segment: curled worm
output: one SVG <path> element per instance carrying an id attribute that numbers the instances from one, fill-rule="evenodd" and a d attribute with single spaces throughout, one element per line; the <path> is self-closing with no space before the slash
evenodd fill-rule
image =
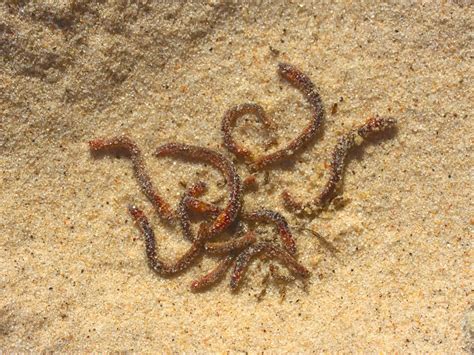
<path id="1" fill-rule="evenodd" d="M 245 273 L 252 258 L 259 254 L 263 253 L 267 256 L 278 260 L 282 263 L 293 273 L 301 277 L 308 277 L 310 273 L 304 266 L 297 262 L 292 255 L 285 250 L 267 242 L 259 242 L 250 246 L 241 253 L 239 255 L 236 260 L 234 268 L 232 272 L 230 286 L 232 290 L 237 289 Z"/>
<path id="2" fill-rule="evenodd" d="M 224 277 L 225 273 L 231 266 L 234 261 L 235 256 L 231 254 L 223 258 L 218 264 L 215 268 L 205 275 L 195 280 L 191 284 L 191 291 L 197 292 L 209 287 L 216 283 Z"/>
<path id="3" fill-rule="evenodd" d="M 267 127 L 271 127 L 271 121 L 266 115 L 262 107 L 255 104 L 244 104 L 234 107 L 225 113 L 222 123 L 222 129 L 224 140 L 224 144 L 229 151 L 233 152 L 237 156 L 245 158 L 252 163 L 253 168 L 260 170 L 270 165 L 281 161 L 293 155 L 308 144 L 312 140 L 321 124 L 324 116 L 324 111 L 322 101 L 314 85 L 311 81 L 308 76 L 292 65 L 281 62 L 278 66 L 278 72 L 280 76 L 302 92 L 311 108 L 311 118 L 310 122 L 296 138 L 291 141 L 285 148 L 255 159 L 249 150 L 237 144 L 232 137 L 231 129 L 236 120 L 243 115 L 251 113 L 255 114 Z"/>
<path id="4" fill-rule="evenodd" d="M 161 276 L 166 276 L 175 274 L 187 268 L 193 262 L 203 249 L 203 243 L 207 236 L 207 232 L 203 223 L 198 235 L 193 242 L 190 248 L 180 257 L 172 263 L 167 263 L 158 258 L 157 254 L 155 234 L 154 233 L 145 214 L 136 206 L 131 205 L 128 207 L 132 218 L 136 221 L 140 228 L 145 239 L 145 247 L 148 263 L 151 269 Z"/>
<path id="5" fill-rule="evenodd" d="M 313 208 L 319 208 L 329 203 L 333 197 L 337 185 L 342 179 L 346 158 L 349 152 L 357 143 L 356 139 L 357 135 L 364 139 L 368 138 L 372 135 L 383 130 L 394 127 L 396 123 L 395 119 L 383 117 L 375 116 L 368 119 L 364 124 L 357 128 L 351 130 L 346 134 L 339 138 L 337 143 L 332 153 L 331 158 L 329 172 L 329 177 L 326 183 L 320 192 L 313 201 L 304 204 L 296 200 L 288 191 L 283 191 L 282 196 L 283 200 L 287 208 L 294 210 L 301 210 L 306 207 Z"/>
<path id="6" fill-rule="evenodd" d="M 150 178 L 146 172 L 144 163 L 141 152 L 137 145 L 133 140 L 126 136 L 119 136 L 109 139 L 98 139 L 89 141 L 90 148 L 94 153 L 106 149 L 125 149 L 128 153 L 132 162 L 135 176 L 137 179 L 142 190 L 146 196 L 154 206 L 159 216 L 170 221 L 174 218 L 174 214 L 170 206 L 155 190 Z"/>
<path id="7" fill-rule="evenodd" d="M 156 156 L 182 156 L 202 161 L 208 163 L 218 169 L 224 175 L 229 191 L 229 200 L 227 205 L 211 224 L 209 228 L 210 235 L 215 235 L 223 231 L 230 226 L 237 217 L 241 207 L 242 191 L 242 185 L 234 165 L 231 161 L 221 154 L 210 149 L 202 147 L 178 143 L 170 143 L 158 147 L 155 153 Z"/>
<path id="8" fill-rule="evenodd" d="M 278 162 L 291 156 L 296 152 L 307 145 L 315 135 L 322 122 L 324 115 L 322 100 L 315 87 L 308 76 L 292 65 L 284 63 L 280 63 L 278 66 L 278 72 L 280 76 L 302 92 L 311 108 L 311 118 L 310 122 L 299 135 L 288 144 L 285 148 L 260 158 L 255 161 L 255 165 L 259 170 L 271 164 Z"/>
<path id="9" fill-rule="evenodd" d="M 224 146 L 236 156 L 246 159 L 252 163 L 255 159 L 253 155 L 248 148 L 246 148 L 237 143 L 232 136 L 232 129 L 237 119 L 246 114 L 254 114 L 264 125 L 267 129 L 273 127 L 273 123 L 266 114 L 264 110 L 260 105 L 253 103 L 244 103 L 231 108 L 225 113 L 222 122 L 221 129 L 223 133 Z"/>

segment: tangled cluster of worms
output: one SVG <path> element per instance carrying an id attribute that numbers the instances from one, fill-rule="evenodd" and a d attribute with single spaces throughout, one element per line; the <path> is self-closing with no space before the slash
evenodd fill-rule
<path id="1" fill-rule="evenodd" d="M 286 219 L 281 213 L 264 208 L 253 211 L 243 210 L 242 197 L 247 188 L 255 183 L 255 177 L 251 175 L 243 180 L 238 175 L 234 162 L 219 152 L 203 147 L 174 142 L 159 146 L 153 154 L 157 157 L 183 158 L 208 164 L 219 171 L 225 179 L 228 197 L 223 207 L 199 199 L 206 192 L 207 186 L 204 181 L 198 181 L 184 191 L 175 210 L 154 186 L 145 166 L 140 149 L 132 139 L 125 135 L 108 139 L 98 139 L 88 142 L 92 152 L 120 149 L 126 151 L 132 163 L 135 176 L 143 192 L 161 218 L 168 221 L 178 221 L 184 238 L 190 243 L 189 250 L 172 262 L 163 261 L 158 255 L 155 234 L 144 211 L 135 205 L 128 205 L 129 213 L 140 229 L 144 237 L 146 254 L 149 266 L 153 271 L 162 276 L 174 275 L 190 267 L 201 254 L 220 255 L 220 262 L 206 274 L 193 281 L 190 286 L 192 291 L 201 291 L 220 281 L 231 267 L 230 288 L 234 290 L 238 289 L 252 260 L 260 255 L 284 265 L 293 276 L 305 279 L 311 272 L 297 260 L 297 245 Z M 281 78 L 299 90 L 310 106 L 311 116 L 308 124 L 299 135 L 288 143 L 285 147 L 267 155 L 257 156 L 235 140 L 232 134 L 233 128 L 240 117 L 250 114 L 256 116 L 268 131 L 273 129 L 273 123 L 259 104 L 251 103 L 238 105 L 228 110 L 224 115 L 221 128 L 225 148 L 248 165 L 252 171 L 261 171 L 290 158 L 305 148 L 314 139 L 324 118 L 324 110 L 321 98 L 308 76 L 290 64 L 278 64 L 278 73 Z M 281 194 L 284 206 L 295 214 L 306 210 L 315 211 L 328 205 L 335 196 L 336 188 L 342 178 L 346 159 L 350 150 L 363 140 L 367 139 L 376 133 L 394 127 L 395 119 L 376 116 L 370 118 L 361 126 L 351 130 L 339 138 L 330 159 L 328 179 L 320 192 L 306 202 L 297 201 L 289 191 L 284 190 Z M 276 228 L 276 241 L 259 240 L 256 230 L 247 227 L 257 223 L 273 224 Z M 192 228 L 191 213 L 200 215 L 203 219 L 195 233 Z M 270 273 L 276 280 L 285 278 L 277 272 L 275 265 L 270 264 Z M 235 231 L 231 238 L 222 240 L 223 232 Z"/>

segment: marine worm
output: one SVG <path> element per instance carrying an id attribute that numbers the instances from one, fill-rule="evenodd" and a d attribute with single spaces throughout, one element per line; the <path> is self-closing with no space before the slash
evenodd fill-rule
<path id="1" fill-rule="evenodd" d="M 137 145 L 133 140 L 126 136 L 120 136 L 109 139 L 98 139 L 90 141 L 89 142 L 90 149 L 95 152 L 105 149 L 123 149 L 127 151 L 131 159 L 135 176 L 136 177 L 143 192 L 153 205 L 155 208 L 159 216 L 167 220 L 171 220 L 175 217 L 171 207 L 155 190 L 149 176 L 146 172 L 144 163 L 141 152 Z"/>
<path id="2" fill-rule="evenodd" d="M 357 128 L 351 130 L 346 134 L 339 138 L 337 143 L 332 153 L 329 171 L 329 177 L 325 185 L 314 200 L 305 204 L 299 202 L 287 191 L 282 192 L 282 197 L 285 204 L 289 209 L 300 210 L 306 207 L 313 208 L 318 208 L 322 207 L 330 202 L 334 196 L 334 192 L 338 183 L 342 179 L 346 158 L 350 150 L 357 144 L 356 137 L 358 135 L 363 139 L 367 139 L 372 135 L 383 130 L 394 127 L 396 123 L 396 119 L 375 116 L 368 119 L 365 124 Z"/>
<path id="3" fill-rule="evenodd" d="M 278 230 L 284 248 L 291 254 L 296 254 L 296 244 L 288 224 L 283 215 L 275 211 L 265 209 L 261 209 L 256 211 L 248 213 L 241 213 L 243 219 L 245 220 L 269 222 L 275 224 Z M 210 213 L 215 214 L 221 211 L 218 207 L 206 202 L 201 201 L 195 198 L 188 198 L 186 201 L 188 206 L 201 213 Z"/>
<path id="4" fill-rule="evenodd" d="M 305 146 L 312 140 L 321 124 L 324 116 L 324 110 L 321 98 L 314 85 L 308 76 L 292 65 L 284 63 L 280 63 L 278 66 L 278 72 L 280 76 L 302 92 L 311 108 L 311 121 L 298 136 L 294 139 L 283 149 L 257 159 L 254 164 L 257 169 L 262 169 L 269 165 L 283 160 L 291 156 Z"/>
<path id="5" fill-rule="evenodd" d="M 180 257 L 172 263 L 167 263 L 159 259 L 157 255 L 155 234 L 149 223 L 147 218 L 142 210 L 135 206 L 129 205 L 129 212 L 140 228 L 145 239 L 145 248 L 149 266 L 153 271 L 162 276 L 166 276 L 175 274 L 189 267 L 190 265 L 203 249 L 203 243 L 207 236 L 206 228 L 204 224 L 202 224 L 198 235 L 193 242 L 190 248 Z"/>
<path id="6" fill-rule="evenodd" d="M 253 163 L 254 159 L 253 154 L 246 148 L 237 143 L 232 136 L 232 129 L 234 126 L 237 119 L 246 114 L 253 114 L 264 124 L 265 128 L 270 128 L 274 126 L 274 124 L 270 118 L 266 114 L 264 110 L 260 105 L 252 103 L 244 103 L 231 108 L 225 113 L 223 118 L 221 128 L 223 135 L 224 146 L 231 152 L 238 157 L 243 158 Z"/>
<path id="7" fill-rule="evenodd" d="M 209 232 L 211 236 L 218 234 L 228 228 L 237 217 L 241 207 L 242 191 L 242 185 L 234 165 L 231 161 L 221 154 L 210 149 L 202 147 L 178 143 L 170 143 L 158 147 L 155 153 L 156 156 L 166 156 L 170 155 L 175 156 L 182 156 L 202 161 L 207 163 L 213 166 L 219 170 L 225 178 L 229 192 L 229 200 L 227 205 L 211 224 L 209 228 Z"/>
<path id="8" fill-rule="evenodd" d="M 302 277 L 308 277 L 310 273 L 305 267 L 296 261 L 293 256 L 283 249 L 266 242 L 260 242 L 251 245 L 241 253 L 239 255 L 236 260 L 234 268 L 232 272 L 230 286 L 232 290 L 236 290 L 238 287 L 245 273 L 252 258 L 259 254 L 263 253 L 267 256 L 278 260 L 288 268 L 293 273 Z"/>
<path id="9" fill-rule="evenodd" d="M 207 252 L 212 253 L 220 253 L 218 254 L 228 253 L 235 250 L 242 249 L 256 242 L 255 232 L 250 231 L 246 233 L 241 237 L 233 238 L 227 241 L 219 242 L 206 242 L 204 247 Z"/>
<path id="10" fill-rule="evenodd" d="M 197 197 L 202 195 L 205 191 L 207 187 L 204 182 L 199 181 L 184 192 L 180 201 L 178 205 L 177 213 L 185 238 L 190 241 L 194 240 L 193 234 L 191 228 L 191 224 L 189 214 L 188 200 L 193 199 L 194 201 Z"/>
<path id="11" fill-rule="evenodd" d="M 202 201 L 194 197 L 189 196 L 188 195 L 184 201 L 183 199 L 183 203 L 189 208 L 197 212 L 205 214 L 218 215 L 222 212 L 222 209 L 219 207 L 210 203 Z"/>
<path id="12" fill-rule="evenodd" d="M 261 221 L 273 223 L 276 225 L 284 247 L 290 254 L 296 254 L 296 244 L 287 222 L 285 218 L 279 213 L 274 211 L 265 209 L 261 209 L 254 212 L 248 213 L 243 214 L 243 218 L 248 220 L 255 221 Z"/>
<path id="13" fill-rule="evenodd" d="M 231 254 L 223 258 L 214 269 L 213 269 L 207 274 L 195 280 L 191 284 L 191 290 L 195 292 L 200 291 L 211 286 L 216 283 L 224 277 L 225 273 L 230 267 L 234 261 L 235 256 Z"/>

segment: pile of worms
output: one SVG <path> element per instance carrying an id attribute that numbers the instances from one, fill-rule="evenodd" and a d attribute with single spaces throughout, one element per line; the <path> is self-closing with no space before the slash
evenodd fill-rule
<path id="1" fill-rule="evenodd" d="M 155 234 L 145 213 L 135 205 L 128 205 L 129 213 L 140 229 L 145 239 L 145 251 L 150 268 L 160 276 L 170 276 L 190 268 L 200 255 L 220 255 L 219 263 L 206 274 L 191 282 L 190 289 L 194 291 L 204 290 L 224 278 L 230 268 L 230 290 L 238 290 L 252 261 L 259 256 L 281 263 L 293 277 L 305 279 L 310 276 L 310 271 L 297 260 L 297 245 L 286 218 L 279 212 L 263 208 L 253 211 L 247 211 L 242 207 L 243 193 L 256 183 L 255 175 L 242 179 L 238 174 L 234 162 L 218 151 L 203 147 L 174 142 L 159 146 L 153 155 L 157 157 L 171 157 L 175 159 L 188 159 L 205 164 L 219 171 L 225 179 L 228 197 L 223 207 L 199 199 L 207 191 L 207 184 L 199 180 L 184 191 L 175 209 L 153 185 L 138 145 L 126 135 L 105 139 L 96 139 L 89 142 L 91 152 L 124 150 L 131 160 L 135 176 L 143 193 L 151 203 L 159 217 L 166 221 L 178 221 L 184 239 L 190 243 L 189 249 L 174 261 L 163 261 L 158 255 Z M 252 172 L 264 170 L 289 159 L 300 152 L 312 142 L 319 130 L 325 115 L 321 98 L 310 78 L 293 65 L 280 63 L 277 68 L 280 77 L 301 92 L 309 105 L 311 112 L 309 123 L 300 133 L 283 148 L 267 155 L 257 156 L 237 141 L 232 133 L 238 119 L 247 114 L 255 115 L 267 131 L 272 130 L 274 125 L 261 106 L 254 103 L 241 104 L 231 108 L 224 114 L 221 127 L 223 138 L 223 146 L 239 160 L 244 162 Z M 289 191 L 285 190 L 281 192 L 282 202 L 286 209 L 296 214 L 304 210 L 314 211 L 329 205 L 343 176 L 347 156 L 351 149 L 377 133 L 394 127 L 396 122 L 393 118 L 373 116 L 360 126 L 349 131 L 338 139 L 331 156 L 327 180 L 321 191 L 305 202 L 297 201 Z M 260 240 L 255 229 L 247 227 L 261 223 L 275 225 L 275 241 Z M 198 214 L 202 219 L 195 233 L 192 226 L 191 214 Z M 275 266 L 270 263 L 270 274 L 277 279 L 286 279 L 279 275 Z M 223 233 L 232 234 L 231 238 L 221 239 Z"/>

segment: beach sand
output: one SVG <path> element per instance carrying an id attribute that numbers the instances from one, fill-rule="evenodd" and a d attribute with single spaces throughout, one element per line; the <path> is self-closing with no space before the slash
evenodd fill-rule
<path id="1" fill-rule="evenodd" d="M 473 6 L 471 1 L 450 1 L 369 5 L 364 2 L 284 3 L 241 5 L 228 1 L 211 1 L 205 4 L 156 1 L 28 1 L 7 0 L 0 4 L 0 202 L 0 351 L 101 351 L 174 352 L 189 351 L 408 352 L 468 353 L 473 351 L 472 230 L 474 224 L 472 183 L 473 99 Z M 222 282 L 202 294 L 189 292 L 190 282 L 211 269 L 218 259 L 206 255 L 177 277 L 163 278 L 153 273 L 146 263 L 143 238 L 125 208 L 132 202 L 145 209 L 156 233 L 160 256 L 170 261 L 189 247 L 177 226 L 165 224 L 153 211 L 134 178 L 130 160 L 120 154 L 90 155 L 88 140 L 127 134 L 141 147 L 147 167 L 158 190 L 176 207 L 185 185 L 204 179 L 210 188 L 203 199 L 223 203 L 227 195 L 223 178 L 214 168 L 190 161 L 156 158 L 151 154 L 158 145 L 174 141 L 209 147 L 234 158 L 223 146 L 220 126 L 224 111 L 239 103 L 258 102 L 277 123 L 278 149 L 299 133 L 309 120 L 309 108 L 301 93 L 277 76 L 277 63 L 289 62 L 307 74 L 317 87 L 327 111 L 322 128 L 312 144 L 289 161 L 257 174 L 258 189 L 245 194 L 243 206 L 247 210 L 263 207 L 279 211 L 288 219 L 297 240 L 298 260 L 312 271 L 306 287 L 299 280 L 287 287 L 284 299 L 278 286 L 270 283 L 264 297 L 259 298 L 269 261 L 254 260 L 239 292 L 230 292 L 228 273 Z M 338 137 L 375 114 L 394 117 L 399 122 L 395 131 L 358 147 L 349 156 L 339 203 L 314 218 L 296 216 L 284 208 L 279 194 L 286 188 L 305 201 L 315 196 L 327 177 L 327 162 Z M 251 115 L 238 122 L 235 135 L 256 153 L 264 152 L 262 127 Z M 302 228 L 319 232 L 337 251 L 333 250 Z M 241 178 L 250 174 L 245 164 L 236 161 Z M 261 227 L 264 236 L 273 229 Z"/>

